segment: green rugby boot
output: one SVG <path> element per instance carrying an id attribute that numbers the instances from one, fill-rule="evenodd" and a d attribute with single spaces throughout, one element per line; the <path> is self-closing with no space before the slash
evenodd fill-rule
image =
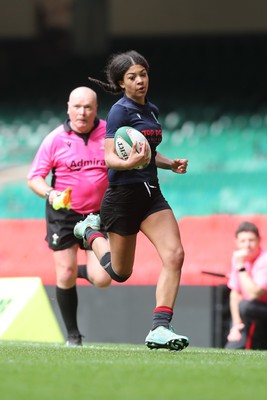
<path id="1" fill-rule="evenodd" d="M 150 331 L 145 340 L 146 346 L 151 349 L 161 349 L 161 348 L 170 350 L 175 351 L 180 351 L 186 348 L 189 344 L 189 339 L 185 336 L 178 335 L 174 332 L 172 327 L 168 328 L 160 326 L 155 329 Z"/>
<path id="2" fill-rule="evenodd" d="M 100 228 L 100 216 L 101 215 L 97 214 L 90 213 L 85 219 L 75 224 L 73 232 L 74 232 L 74 236 L 79 239 L 83 239 L 85 234 L 85 232 L 88 227 L 94 230 L 97 230 L 97 232 Z"/>

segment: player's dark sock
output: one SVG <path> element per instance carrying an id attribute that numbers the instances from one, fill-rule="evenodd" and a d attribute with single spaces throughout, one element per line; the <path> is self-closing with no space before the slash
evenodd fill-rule
<path id="1" fill-rule="evenodd" d="M 64 322 L 68 333 L 68 335 L 78 335 L 80 334 L 77 323 L 77 315 L 78 299 L 76 285 L 69 289 L 63 289 L 56 286 L 56 296 L 58 303 L 62 316 Z"/>
<path id="2" fill-rule="evenodd" d="M 100 260 L 100 263 L 101 265 L 113 280 L 114 280 L 121 283 L 126 281 L 131 275 L 121 276 L 116 273 L 113 268 L 111 262 L 111 256 L 110 252 L 108 252 L 104 254 Z"/>
<path id="3" fill-rule="evenodd" d="M 173 309 L 169 307 L 162 306 L 160 307 L 156 307 L 154 310 L 152 328 L 152 330 L 156 329 L 159 326 L 163 326 L 167 328 L 169 328 L 170 323 L 172 319 L 173 313 Z"/>
<path id="4" fill-rule="evenodd" d="M 86 248 L 90 250 L 92 250 L 92 244 L 95 239 L 99 237 L 105 238 L 104 234 L 99 231 L 93 229 L 89 227 L 87 227 L 85 232 L 84 239 L 85 243 L 86 241 Z"/>

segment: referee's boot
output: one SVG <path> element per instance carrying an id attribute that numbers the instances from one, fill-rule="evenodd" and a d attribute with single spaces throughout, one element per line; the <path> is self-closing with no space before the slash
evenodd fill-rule
<path id="1" fill-rule="evenodd" d="M 84 337 L 80 334 L 69 334 L 66 342 L 66 346 L 71 347 L 77 347 L 82 346 L 82 337 Z"/>

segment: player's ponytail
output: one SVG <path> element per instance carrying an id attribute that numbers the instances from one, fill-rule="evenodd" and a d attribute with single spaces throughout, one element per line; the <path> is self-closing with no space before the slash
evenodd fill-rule
<path id="1" fill-rule="evenodd" d="M 146 59 L 140 54 L 133 50 L 131 50 L 123 53 L 115 54 L 111 56 L 105 69 L 106 79 L 107 77 L 107 83 L 100 80 L 88 77 L 89 80 L 94 83 L 101 87 L 105 91 L 114 94 L 120 94 L 124 92 L 124 89 L 120 85 L 124 78 L 124 76 L 128 69 L 133 65 L 140 65 L 144 67 L 148 73 L 149 69 L 149 65 Z"/>
<path id="2" fill-rule="evenodd" d="M 90 77 L 87 78 L 92 82 L 96 84 L 100 87 L 105 91 L 112 94 L 118 94 L 123 93 L 123 89 L 118 85 L 110 84 L 112 83 L 107 83 L 97 79 Z"/>

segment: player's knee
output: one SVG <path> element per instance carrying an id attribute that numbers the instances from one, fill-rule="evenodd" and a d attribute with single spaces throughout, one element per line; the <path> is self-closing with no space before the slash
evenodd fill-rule
<path id="1" fill-rule="evenodd" d="M 163 263 L 165 267 L 174 271 L 181 271 L 183 265 L 184 259 L 184 251 L 182 247 L 180 247 L 172 251 L 171 250 L 168 254 L 167 253 L 163 259 L 164 262 Z"/>
<path id="2" fill-rule="evenodd" d="M 179 268 L 182 268 L 184 260 L 185 255 L 184 250 L 182 246 L 181 246 L 178 248 L 176 254 L 177 252 L 176 258 L 177 256 L 177 262 L 179 266 Z"/>
<path id="3" fill-rule="evenodd" d="M 112 279 L 117 282 L 121 283 L 127 281 L 131 275 L 131 273 L 127 275 L 120 275 L 115 272 L 112 266 L 111 261 L 111 255 L 109 251 L 107 254 L 106 252 L 100 260 L 100 263 L 105 270 Z"/>
<path id="4" fill-rule="evenodd" d="M 126 275 L 122 276 L 117 274 L 113 269 L 111 265 L 112 270 L 110 275 L 112 279 L 120 283 L 122 283 L 126 281 L 130 278 L 131 274 Z"/>

